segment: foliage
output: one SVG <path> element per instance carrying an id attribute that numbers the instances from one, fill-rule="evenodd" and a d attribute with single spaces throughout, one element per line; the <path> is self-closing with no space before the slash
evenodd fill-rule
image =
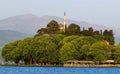
<path id="1" fill-rule="evenodd" d="M 98 62 L 105 61 L 111 59 L 115 60 L 116 62 L 120 62 L 119 55 L 120 57 L 120 44 L 116 46 L 114 46 L 114 38 L 112 30 L 105 30 L 102 34 L 102 29 L 99 33 L 99 31 L 94 31 L 92 27 L 88 28 L 88 30 L 84 28 L 82 29 L 84 30 L 80 30 L 80 26 L 76 24 L 70 24 L 67 29 L 67 26 L 66 28 L 66 32 L 62 34 L 62 33 L 59 28 L 59 24 L 54 20 L 53 20 L 48 23 L 46 28 L 42 28 L 38 30 L 36 35 L 32 38 L 26 38 L 23 40 L 14 41 L 14 42 L 7 44 L 2 48 L 2 56 L 4 60 L 4 61 L 8 62 L 9 61 L 14 62 L 17 64 L 21 61 L 26 64 L 47 64 L 53 64 L 64 63 L 65 61 L 72 60 L 81 60 L 96 61 L 100 61 Z M 108 43 L 109 41 L 109 45 Z"/>
<path id="2" fill-rule="evenodd" d="M 67 29 L 67 35 L 79 35 L 80 33 L 80 29 L 79 25 L 74 24 L 70 24 Z"/>
<path id="3" fill-rule="evenodd" d="M 69 60 L 86 60 L 89 50 L 90 43 L 91 44 L 94 42 L 91 40 L 95 40 L 94 39 L 87 37 L 76 37 L 76 39 L 74 39 L 71 41 L 67 42 L 66 40 L 68 40 L 70 38 L 75 38 L 75 36 L 71 36 L 66 38 L 62 41 L 64 42 L 65 42 L 65 43 L 61 49 L 60 48 L 60 52 L 61 58 L 60 58 L 62 62 Z"/>
<path id="4" fill-rule="evenodd" d="M 111 45 L 114 45 L 114 38 L 112 30 L 106 30 L 103 32 L 104 40 L 108 41 Z"/>
<path id="5" fill-rule="evenodd" d="M 37 33 L 41 35 L 42 34 L 54 34 L 59 33 L 60 29 L 59 28 L 59 24 L 54 20 L 53 20 L 48 23 L 46 28 L 42 28 L 37 31 Z"/>
<path id="6" fill-rule="evenodd" d="M 120 63 L 120 42 L 118 45 L 114 47 L 113 52 L 113 58 L 116 62 Z"/>
<path id="7" fill-rule="evenodd" d="M 19 57 L 19 58 L 21 57 L 17 56 L 19 54 L 15 53 L 17 51 L 15 51 L 17 48 L 17 46 L 20 41 L 20 40 L 13 42 L 6 45 L 2 48 L 2 56 L 5 61 L 15 61 L 15 62 L 20 60 L 18 58 L 17 60 L 15 59 Z"/>
<path id="8" fill-rule="evenodd" d="M 91 51 L 90 52 L 93 57 L 93 60 L 96 61 L 106 61 L 108 58 L 109 57 L 110 49 L 109 45 L 106 45 L 108 44 L 104 41 L 99 41 L 101 42 L 97 42 L 93 44 L 90 48 Z"/>
<path id="9" fill-rule="evenodd" d="M 26 64 L 46 63 L 64 63 L 65 61 L 72 60 L 87 60 L 100 61 L 104 61 L 109 59 L 113 59 L 118 62 L 120 61 L 119 58 L 120 54 L 119 49 L 120 45 L 119 45 L 115 47 L 112 46 L 107 44 L 106 41 L 102 40 L 102 37 L 94 36 L 95 37 L 87 36 L 76 36 L 78 35 L 67 36 L 60 34 L 53 34 L 49 35 L 47 34 L 43 34 L 45 35 L 40 35 L 36 36 L 33 38 L 26 38 L 23 40 L 19 40 L 8 44 L 3 47 L 2 52 L 2 56 L 5 61 L 9 61 L 17 63 L 16 64 L 20 62 L 18 61 L 22 61 Z"/>

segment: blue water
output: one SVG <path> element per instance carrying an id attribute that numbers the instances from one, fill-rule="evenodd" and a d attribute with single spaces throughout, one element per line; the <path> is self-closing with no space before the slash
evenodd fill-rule
<path id="1" fill-rule="evenodd" d="M 0 66 L 0 74 L 120 74 L 120 68 L 72 68 L 58 67 L 12 67 L 4 66 Z"/>

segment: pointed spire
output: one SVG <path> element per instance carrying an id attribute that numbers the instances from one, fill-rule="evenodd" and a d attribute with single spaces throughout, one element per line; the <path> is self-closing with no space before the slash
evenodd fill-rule
<path id="1" fill-rule="evenodd" d="M 66 16 L 66 12 L 64 12 L 64 16 Z"/>
<path id="2" fill-rule="evenodd" d="M 64 11 L 64 21 L 63 26 L 64 24 L 64 32 L 65 34 L 66 24 L 66 13 Z"/>

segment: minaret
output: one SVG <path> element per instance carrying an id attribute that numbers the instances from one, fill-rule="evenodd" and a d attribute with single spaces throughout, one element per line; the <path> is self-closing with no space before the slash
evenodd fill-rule
<path id="1" fill-rule="evenodd" d="M 65 34 L 66 24 L 66 13 L 64 11 L 64 25 L 63 23 L 64 27 L 63 30 Z"/>

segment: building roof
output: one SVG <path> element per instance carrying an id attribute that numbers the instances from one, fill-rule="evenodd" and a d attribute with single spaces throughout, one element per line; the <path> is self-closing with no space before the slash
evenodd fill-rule
<path id="1" fill-rule="evenodd" d="M 73 60 L 69 60 L 65 62 L 68 63 L 95 63 L 92 61 L 85 61 Z"/>

